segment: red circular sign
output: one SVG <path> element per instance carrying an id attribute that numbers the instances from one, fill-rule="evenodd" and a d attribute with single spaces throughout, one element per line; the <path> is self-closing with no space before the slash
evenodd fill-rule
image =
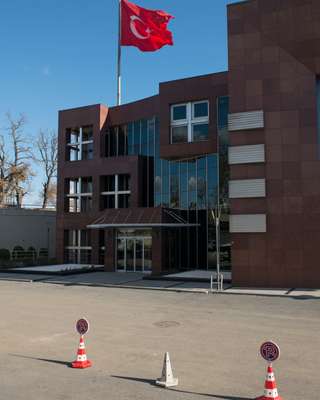
<path id="1" fill-rule="evenodd" d="M 86 334 L 89 330 L 89 323 L 87 319 L 83 318 L 82 318 L 78 320 L 76 324 L 76 329 L 79 334 L 82 335 Z"/>
<path id="2" fill-rule="evenodd" d="M 273 362 L 277 360 L 280 356 L 280 350 L 279 346 L 275 343 L 271 341 L 270 341 L 263 343 L 260 348 L 260 353 L 263 358 L 267 361 L 269 362 Z"/>

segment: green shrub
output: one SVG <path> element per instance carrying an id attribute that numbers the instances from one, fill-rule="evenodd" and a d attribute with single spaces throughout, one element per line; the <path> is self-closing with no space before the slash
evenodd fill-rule
<path id="1" fill-rule="evenodd" d="M 10 260 L 11 254 L 10 256 L 10 251 L 7 249 L 2 248 L 1 250 L 0 248 L 0 260 L 2 260 L 6 261 Z"/>
<path id="2" fill-rule="evenodd" d="M 24 256 L 24 251 L 23 247 L 19 246 L 15 246 L 13 249 L 12 254 L 12 258 L 16 260 L 19 259 L 23 259 L 25 255 Z"/>

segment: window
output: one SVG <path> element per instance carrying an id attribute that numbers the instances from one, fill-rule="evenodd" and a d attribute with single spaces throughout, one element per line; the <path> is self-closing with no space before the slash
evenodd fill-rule
<path id="1" fill-rule="evenodd" d="M 101 196 L 101 209 L 112 208 L 128 208 L 130 203 L 130 192 L 129 187 L 130 179 L 130 175 L 126 174 L 120 174 L 122 175 L 117 175 L 103 176 L 101 179 L 101 185 L 102 189 Z"/>
<path id="2" fill-rule="evenodd" d="M 91 230 L 65 230 L 65 261 L 69 263 L 82 264 L 87 264 L 91 263 L 91 254 L 92 250 L 91 243 Z"/>
<path id="3" fill-rule="evenodd" d="M 191 103 L 179 104 L 171 106 L 171 143 L 184 143 L 208 140 L 209 120 L 209 103 L 206 99 L 205 101 L 199 101 Z"/>
<path id="4" fill-rule="evenodd" d="M 66 211 L 72 213 L 87 212 L 92 209 L 92 194 L 93 190 L 92 183 L 92 177 L 81 177 L 79 178 L 75 178 L 67 179 L 66 190 L 67 191 L 66 198 Z"/>
<path id="5" fill-rule="evenodd" d="M 83 127 L 79 127 L 71 128 L 67 129 L 67 161 L 89 160 L 93 158 L 93 126 L 85 126 Z"/>
<path id="6" fill-rule="evenodd" d="M 118 126 L 116 127 L 110 127 L 106 133 L 105 140 L 105 156 L 108 157 L 123 156 L 128 154 L 128 144 L 127 131 L 126 126 Z"/>

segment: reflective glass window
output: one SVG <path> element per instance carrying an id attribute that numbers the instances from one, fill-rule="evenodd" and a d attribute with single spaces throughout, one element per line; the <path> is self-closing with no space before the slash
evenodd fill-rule
<path id="1" fill-rule="evenodd" d="M 172 138 L 172 143 L 184 143 L 188 142 L 188 126 L 186 125 L 182 125 L 184 126 L 176 126 L 171 128 Z"/>
<path id="2" fill-rule="evenodd" d="M 128 153 L 129 155 L 133 155 L 134 153 L 134 140 L 133 127 L 133 123 L 128 123 L 126 127 L 127 133 L 128 149 Z"/>
<path id="3" fill-rule="evenodd" d="M 129 183 L 130 175 L 126 174 L 122 174 L 118 175 L 118 191 L 125 191 L 129 190 Z"/>
<path id="4" fill-rule="evenodd" d="M 74 213 L 80 212 L 80 198 L 78 197 L 70 197 L 68 198 L 67 199 L 67 212 Z"/>
<path id="5" fill-rule="evenodd" d="M 187 106 L 185 105 L 175 105 L 173 106 L 172 107 L 172 119 L 173 121 L 182 120 L 186 120 L 187 116 Z"/>
<path id="6" fill-rule="evenodd" d="M 115 208 L 115 196 L 114 194 L 112 195 L 106 195 L 102 196 L 102 209 L 106 209 Z"/>
<path id="7" fill-rule="evenodd" d="M 90 143 L 82 144 L 82 160 L 89 160 L 93 159 L 93 144 L 92 142 Z"/>
<path id="8" fill-rule="evenodd" d="M 80 231 L 80 246 L 91 246 L 91 231 L 86 229 Z"/>
<path id="9" fill-rule="evenodd" d="M 92 193 L 93 189 L 92 184 L 92 178 L 87 177 L 83 177 L 82 179 L 81 177 L 81 193 Z"/>
<path id="10" fill-rule="evenodd" d="M 81 212 L 87 212 L 91 210 L 92 208 L 92 197 L 90 196 L 82 196 L 81 199 Z"/>
<path id="11" fill-rule="evenodd" d="M 118 197 L 118 208 L 128 208 L 130 207 L 129 202 L 130 198 L 130 194 L 119 194 Z"/>
<path id="12" fill-rule="evenodd" d="M 138 155 L 139 153 L 140 155 L 140 147 L 141 143 L 140 130 L 140 125 L 141 125 L 140 121 L 136 121 L 135 123 L 134 121 L 134 154 Z"/>
<path id="13" fill-rule="evenodd" d="M 80 129 L 78 128 L 74 128 L 76 129 L 69 130 L 69 143 L 74 144 L 76 144 L 80 142 Z"/>
<path id="14" fill-rule="evenodd" d="M 229 98 L 226 96 L 222 97 L 219 97 L 218 100 L 218 129 L 220 129 L 224 128 L 228 126 L 228 122 L 229 102 Z"/>
<path id="15" fill-rule="evenodd" d="M 118 150 L 117 155 L 120 156 L 126 155 L 128 154 L 128 150 L 127 135 L 126 128 L 123 126 L 119 126 L 118 129 Z"/>
<path id="16" fill-rule="evenodd" d="M 208 102 L 206 101 L 204 102 L 198 102 L 193 104 L 193 118 L 197 118 L 208 117 Z"/>
<path id="17" fill-rule="evenodd" d="M 194 142 L 208 140 L 208 133 L 209 127 L 207 123 L 203 123 L 205 124 L 194 124 L 192 125 L 193 133 L 193 140 Z"/>
<path id="18" fill-rule="evenodd" d="M 175 208 L 179 207 L 179 163 L 175 162 L 171 162 L 170 165 L 170 207 Z"/>
<path id="19" fill-rule="evenodd" d="M 84 126 L 82 129 L 82 142 L 89 141 L 93 140 L 93 126 Z"/>
<path id="20" fill-rule="evenodd" d="M 105 192 L 111 192 L 115 191 L 115 177 L 114 175 L 110 175 L 102 178 L 102 191 Z"/>

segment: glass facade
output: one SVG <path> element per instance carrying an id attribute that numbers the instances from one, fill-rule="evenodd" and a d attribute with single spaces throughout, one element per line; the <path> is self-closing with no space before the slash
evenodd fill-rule
<path id="1" fill-rule="evenodd" d="M 120 127 L 109 129 L 106 135 L 106 156 L 123 155 L 137 155 L 144 156 L 146 162 L 144 171 L 145 175 L 145 197 L 143 206 L 152 207 L 160 206 L 170 208 L 187 222 L 199 225 L 195 227 L 187 227 L 176 229 L 166 229 L 163 234 L 166 269 L 208 269 L 216 267 L 216 254 L 215 229 L 212 212 L 219 203 L 222 209 L 221 224 L 221 248 L 222 258 L 221 263 L 222 269 L 230 269 L 230 246 L 228 214 L 228 179 L 229 175 L 228 160 L 228 131 L 227 127 L 228 115 L 228 97 L 219 97 L 217 101 L 217 126 L 219 138 L 219 154 L 209 154 L 191 159 L 176 161 L 165 160 L 160 158 L 160 141 L 159 122 L 157 118 L 134 121 Z M 124 268 L 124 252 L 126 252 L 126 270 L 139 269 L 137 265 L 131 265 L 130 251 L 140 255 L 141 246 L 139 242 L 118 237 L 118 269 Z M 208 103 L 204 102 L 192 103 L 192 115 L 197 118 L 208 115 Z M 185 107 L 180 104 L 172 108 L 172 114 L 176 119 L 185 118 Z M 209 129 L 207 123 L 205 128 L 198 126 L 192 133 L 201 139 L 201 135 Z"/>
<path id="2" fill-rule="evenodd" d="M 208 214 L 208 268 L 213 270 L 216 266 L 216 235 L 215 224 L 212 212 L 215 209 L 219 208 L 221 214 L 220 221 L 220 264 L 222 270 L 231 270 L 231 237 L 229 231 L 229 206 L 228 189 L 229 175 L 228 152 L 228 120 L 229 98 L 226 96 L 217 98 L 217 127 L 219 138 L 219 192 L 219 200 L 217 205 L 218 198 L 216 196 L 216 204 L 209 207 Z M 213 168 L 208 168 L 211 173 Z"/>

